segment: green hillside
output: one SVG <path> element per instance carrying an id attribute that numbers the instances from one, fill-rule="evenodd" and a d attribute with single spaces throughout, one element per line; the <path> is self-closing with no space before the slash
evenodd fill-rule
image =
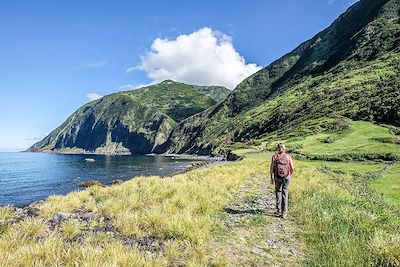
<path id="1" fill-rule="evenodd" d="M 218 102 L 224 100 L 231 91 L 228 89 L 224 87 L 218 86 L 205 86 L 191 85 L 195 88 L 200 92 L 209 96 Z"/>
<path id="2" fill-rule="evenodd" d="M 191 117 L 177 125 L 165 147 L 166 152 L 217 154 L 232 148 L 234 143 L 263 138 L 279 133 L 283 134 L 306 135 L 323 132 L 342 125 L 335 123 L 342 117 L 358 120 L 381 122 L 394 125 L 400 125 L 400 63 L 400 26 L 399 15 L 400 5 L 398 0 L 362 0 L 352 6 L 329 27 L 288 54 L 246 79 L 220 104 L 212 107 L 201 113 Z"/>
<path id="3" fill-rule="evenodd" d="M 158 84 L 131 91 L 121 92 L 106 96 L 83 106 L 74 113 L 60 126 L 41 141 L 31 147 L 28 151 L 36 151 L 74 153 L 82 153 L 89 152 L 110 154 L 117 153 L 129 154 L 134 153 L 151 153 L 154 147 L 166 141 L 172 128 L 179 122 L 188 117 L 204 110 L 220 101 L 223 96 L 228 94 L 228 89 L 221 87 L 212 87 L 212 91 L 200 90 L 196 87 L 168 80 Z"/>

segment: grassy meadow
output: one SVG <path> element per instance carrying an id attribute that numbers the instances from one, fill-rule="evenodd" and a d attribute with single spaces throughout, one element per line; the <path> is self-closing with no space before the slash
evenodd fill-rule
<path id="1" fill-rule="evenodd" d="M 0 266 L 241 266 L 283 266 L 290 263 L 291 266 L 400 266 L 400 196 L 398 192 L 400 172 L 400 165 L 394 160 L 400 153 L 400 148 L 394 130 L 367 122 L 352 122 L 350 127 L 341 132 L 324 133 L 302 138 L 285 140 L 295 159 L 295 172 L 290 189 L 291 194 L 288 219 L 284 220 L 273 216 L 273 188 L 267 181 L 272 148 L 276 142 L 272 141 L 235 151 L 245 157 L 240 161 L 226 163 L 166 178 L 152 177 L 138 177 L 122 184 L 103 188 L 93 187 L 81 192 L 73 192 L 66 196 L 52 196 L 39 206 L 39 215 L 21 218 L 12 207 L 0 207 Z M 51 224 L 53 216 L 60 212 L 72 214 L 78 210 L 95 214 L 88 222 L 72 218 L 55 227 Z M 228 214 L 226 207 L 239 202 L 245 207 L 242 215 Z M 249 212 L 261 203 L 263 208 L 260 212 Z M 111 231 L 97 231 L 107 224 L 111 225 Z"/>

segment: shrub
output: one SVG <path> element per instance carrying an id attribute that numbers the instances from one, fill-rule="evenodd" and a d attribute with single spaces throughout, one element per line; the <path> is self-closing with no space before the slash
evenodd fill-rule
<path id="1" fill-rule="evenodd" d="M 81 233 L 82 225 L 79 221 L 75 220 L 69 220 L 63 224 L 62 227 L 62 232 L 64 236 L 68 239 L 72 239 L 77 236 Z"/>
<path id="2" fill-rule="evenodd" d="M 5 221 L 12 220 L 15 216 L 14 211 L 13 213 L 13 208 L 10 206 L 3 206 L 5 207 L 0 207 L 0 221 Z"/>
<path id="3" fill-rule="evenodd" d="M 20 233 L 27 237 L 40 237 L 44 236 L 47 232 L 47 226 L 44 220 L 37 218 L 33 218 L 29 217 L 27 218 L 18 224 L 20 225 L 16 226 Z"/>
<path id="4" fill-rule="evenodd" d="M 337 139 L 337 137 L 335 136 L 330 136 L 322 140 L 322 143 L 332 143 L 336 141 Z"/>

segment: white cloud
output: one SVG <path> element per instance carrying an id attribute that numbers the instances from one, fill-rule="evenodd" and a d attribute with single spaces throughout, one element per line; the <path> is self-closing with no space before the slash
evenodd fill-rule
<path id="1" fill-rule="evenodd" d="M 139 69 L 138 68 L 138 67 L 130 67 L 125 71 L 128 73 L 132 72 Z"/>
<path id="2" fill-rule="evenodd" d="M 103 96 L 97 93 L 91 92 L 92 93 L 89 93 L 85 96 L 90 100 L 88 101 L 92 101 L 102 98 Z"/>
<path id="3" fill-rule="evenodd" d="M 153 83 L 143 84 L 139 84 L 135 85 L 129 84 L 122 85 L 118 87 L 118 91 L 126 91 L 138 89 L 144 87 L 150 86 L 155 84 L 154 81 Z"/>
<path id="4" fill-rule="evenodd" d="M 220 32 L 207 28 L 203 28 L 188 35 L 180 35 L 175 40 L 171 40 L 158 38 L 153 41 L 150 51 L 141 56 L 141 64 L 136 67 L 129 68 L 127 72 L 139 69 L 145 71 L 147 76 L 155 82 L 160 82 L 167 79 L 170 79 L 191 84 L 204 85 L 222 85 L 233 90 L 237 84 L 250 75 L 261 69 L 261 67 L 254 64 L 247 64 L 244 59 L 234 48 L 231 37 Z"/>
<path id="5" fill-rule="evenodd" d="M 104 60 L 97 60 L 99 61 L 88 62 L 82 63 L 81 66 L 86 69 L 95 68 L 99 68 L 103 67 L 108 64 L 108 61 Z"/>
<path id="6" fill-rule="evenodd" d="M 118 87 L 118 91 L 126 91 L 136 89 L 137 87 L 131 84 L 124 84 L 126 85 L 122 85 Z"/>

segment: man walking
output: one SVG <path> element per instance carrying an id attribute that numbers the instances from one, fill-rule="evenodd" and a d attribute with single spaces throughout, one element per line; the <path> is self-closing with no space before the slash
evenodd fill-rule
<path id="1" fill-rule="evenodd" d="M 276 205 L 277 212 L 282 218 L 286 218 L 288 209 L 289 183 L 290 185 L 291 177 L 294 168 L 292 159 L 290 155 L 284 151 L 286 150 L 285 144 L 281 143 L 277 147 L 278 151 L 272 156 L 272 159 L 270 169 L 271 184 L 275 183 Z"/>

